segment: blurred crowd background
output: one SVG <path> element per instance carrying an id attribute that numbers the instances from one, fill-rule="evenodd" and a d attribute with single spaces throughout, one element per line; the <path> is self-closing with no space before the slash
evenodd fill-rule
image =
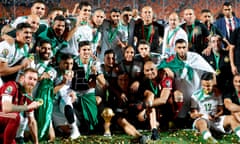
<path id="1" fill-rule="evenodd" d="M 220 13 L 222 4 L 226 1 L 222 0 L 89 0 L 93 5 L 93 10 L 95 7 L 99 7 L 104 8 L 107 13 L 114 7 L 120 8 L 121 9 L 123 7 L 130 6 L 133 8 L 137 8 L 139 9 L 146 4 L 151 5 L 154 10 L 156 18 L 159 19 L 165 20 L 166 18 L 172 11 L 181 12 L 186 8 L 189 7 L 194 8 L 196 14 L 200 14 L 200 11 L 204 8 L 210 9 L 211 11 L 214 15 L 216 18 Z M 13 19 L 19 16 L 26 15 L 30 14 L 29 10 L 29 8 L 34 0 L 1 0 L 0 7 L 1 11 L 0 13 L 0 17 L 1 23 L 8 23 Z M 62 7 L 70 10 L 71 11 L 74 7 L 75 3 L 80 2 L 82 1 L 80 0 L 45 0 L 46 3 L 50 9 L 56 7 Z M 233 3 L 236 16 L 240 17 L 240 11 L 237 11 L 237 9 L 240 5 L 240 0 L 232 0 L 231 2 Z"/>

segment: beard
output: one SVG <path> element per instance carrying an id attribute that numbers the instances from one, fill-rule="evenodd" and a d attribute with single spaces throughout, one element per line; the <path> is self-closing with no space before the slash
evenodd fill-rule
<path id="1" fill-rule="evenodd" d="M 31 86 L 26 86 L 24 87 L 26 92 L 27 93 L 32 93 L 33 87 Z"/>

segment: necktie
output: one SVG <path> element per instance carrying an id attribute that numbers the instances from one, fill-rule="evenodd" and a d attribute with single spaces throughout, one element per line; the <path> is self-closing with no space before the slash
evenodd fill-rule
<path id="1" fill-rule="evenodd" d="M 229 19 L 229 37 L 230 37 L 233 31 L 232 21 L 233 20 Z"/>

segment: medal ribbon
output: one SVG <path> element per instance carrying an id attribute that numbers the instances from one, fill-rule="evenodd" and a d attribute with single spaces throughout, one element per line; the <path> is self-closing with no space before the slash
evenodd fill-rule
<path id="1" fill-rule="evenodd" d="M 84 68 L 85 74 L 85 79 L 88 80 L 90 72 L 91 60 L 90 58 L 87 65 L 87 70 L 86 72 Z M 79 57 L 76 59 L 76 63 L 77 63 L 79 67 L 84 67 L 82 62 Z"/>
<path id="2" fill-rule="evenodd" d="M 214 53 L 214 55 L 216 66 L 216 70 L 219 70 L 219 67 L 220 55 L 218 55 Z"/>
<path id="3" fill-rule="evenodd" d="M 144 39 L 150 43 L 151 44 L 153 40 L 154 32 L 153 25 L 147 26 L 142 25 L 142 33 L 143 39 Z M 144 29 L 146 28 L 149 27 L 147 30 L 148 30 L 147 33 L 147 37 L 145 37 L 145 34 Z"/>
<path id="4" fill-rule="evenodd" d="M 155 88 L 152 81 L 150 79 L 150 83 L 151 89 L 152 89 L 155 96 L 157 96 L 158 91 L 158 87 L 156 86 Z"/>
<path id="5" fill-rule="evenodd" d="M 176 33 L 179 29 L 179 27 L 177 27 L 172 31 L 174 32 L 170 33 L 168 32 L 167 39 L 167 43 L 169 46 L 170 40 L 175 34 L 176 37 Z"/>
<path id="6" fill-rule="evenodd" d="M 186 28 L 188 36 L 188 39 L 190 43 L 194 42 L 194 38 L 193 34 L 194 32 L 195 24 L 192 24 L 191 26 L 192 28 L 191 33 L 188 28 Z"/>
<path id="7" fill-rule="evenodd" d="M 111 43 L 112 43 L 114 39 L 115 39 L 119 28 L 117 27 L 113 30 L 115 31 L 112 31 L 112 27 L 110 25 L 110 29 L 108 37 L 108 41 Z"/>
<path id="8" fill-rule="evenodd" d="M 97 28 L 97 32 L 96 30 L 95 34 L 93 34 L 93 36 L 92 43 L 96 44 L 98 40 L 98 38 L 99 30 Z"/>
<path id="9" fill-rule="evenodd" d="M 238 96 L 238 100 L 240 103 L 240 90 L 239 92 L 237 91 L 236 90 L 236 95 Z"/>

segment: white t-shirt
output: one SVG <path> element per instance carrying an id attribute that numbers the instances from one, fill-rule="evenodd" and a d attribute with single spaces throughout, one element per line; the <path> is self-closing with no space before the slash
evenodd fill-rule
<path id="1" fill-rule="evenodd" d="M 68 41 L 68 45 L 67 47 L 60 50 L 61 53 L 65 53 L 70 54 L 77 56 L 78 55 L 78 51 L 79 47 L 78 48 L 78 43 L 82 41 L 92 41 L 93 37 L 93 32 L 92 28 L 88 25 L 81 25 L 83 26 L 79 26 L 75 33 L 73 34 L 72 38 Z"/>

